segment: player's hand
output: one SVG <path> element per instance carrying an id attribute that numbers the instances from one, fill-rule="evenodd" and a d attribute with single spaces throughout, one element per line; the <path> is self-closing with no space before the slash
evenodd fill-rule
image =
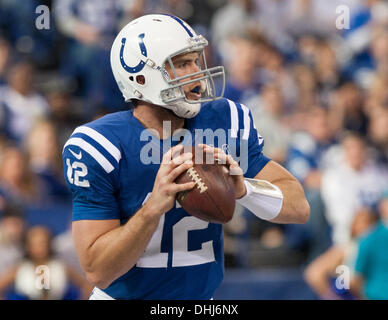
<path id="1" fill-rule="evenodd" d="M 246 187 L 244 183 L 244 178 L 243 171 L 240 167 L 238 163 L 234 160 L 232 156 L 228 155 L 221 149 L 202 144 L 199 144 L 199 147 L 203 148 L 205 152 L 213 153 L 214 159 L 219 161 L 219 163 L 227 165 L 229 168 L 229 172 L 233 180 L 235 191 L 236 199 L 242 198 L 246 193 Z"/>
<path id="2" fill-rule="evenodd" d="M 159 216 L 170 210 L 175 205 L 176 195 L 178 192 L 192 189 L 195 185 L 195 182 L 190 182 L 182 184 L 178 184 L 174 182 L 177 177 L 186 170 L 193 166 L 192 157 L 193 157 L 192 153 L 184 153 L 180 154 L 183 148 L 183 145 L 177 145 L 166 152 L 162 159 L 160 167 L 156 176 L 152 193 L 146 204 L 152 213 Z"/>

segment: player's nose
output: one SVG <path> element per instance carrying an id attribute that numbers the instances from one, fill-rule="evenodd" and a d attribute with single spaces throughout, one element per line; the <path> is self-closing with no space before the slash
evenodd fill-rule
<path id="1" fill-rule="evenodd" d="M 199 66 L 195 63 L 194 63 L 191 69 L 191 73 L 194 74 L 191 78 L 192 79 L 196 79 L 201 77 L 205 74 L 201 73 L 200 74 L 201 69 L 200 66 Z M 196 72 L 197 74 L 195 74 Z"/>
<path id="2" fill-rule="evenodd" d="M 196 73 L 200 71 L 201 70 L 197 64 L 195 63 L 193 63 L 191 64 L 190 73 L 194 74 L 192 73 Z M 197 77 L 195 76 L 194 76 L 192 77 Z"/>

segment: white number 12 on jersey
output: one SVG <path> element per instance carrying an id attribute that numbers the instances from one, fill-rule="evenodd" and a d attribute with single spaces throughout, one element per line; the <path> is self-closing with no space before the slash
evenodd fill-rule
<path id="1" fill-rule="evenodd" d="M 184 217 L 173 226 L 172 231 L 173 246 L 172 251 L 172 267 L 191 266 L 215 261 L 213 242 L 212 240 L 202 243 L 202 249 L 188 251 L 188 232 L 192 230 L 197 230 L 206 229 L 210 223 L 191 216 Z M 167 268 L 168 260 L 168 253 L 161 252 L 161 245 L 165 218 L 164 214 L 160 219 L 159 224 L 148 245 L 142 257 L 138 261 L 136 265 L 137 267 L 148 268 Z M 147 201 L 149 196 L 148 195 L 143 204 Z"/>
<path id="2" fill-rule="evenodd" d="M 88 170 L 86 165 L 83 163 L 76 161 L 74 161 L 71 165 L 69 157 L 66 159 L 67 171 L 67 176 L 69 183 L 73 184 L 80 187 L 90 187 L 90 184 L 88 180 L 84 179 L 84 177 L 88 174 Z"/>

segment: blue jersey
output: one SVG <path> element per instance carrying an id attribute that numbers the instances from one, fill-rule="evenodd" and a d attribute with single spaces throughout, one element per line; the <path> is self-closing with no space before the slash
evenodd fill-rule
<path id="1" fill-rule="evenodd" d="M 239 161 L 246 177 L 253 177 L 270 161 L 262 153 L 263 139 L 258 135 L 247 107 L 222 98 L 217 101 L 204 104 L 196 117 L 186 121 L 185 134 L 178 138 L 174 135 L 171 139 L 159 140 L 134 117 L 132 110 L 110 114 L 77 128 L 66 143 L 63 152 L 64 174 L 73 197 L 73 221 L 86 219 L 91 220 L 119 219 L 122 225 L 140 209 L 151 194 L 161 157 L 170 147 L 179 144 L 196 145 L 200 143 L 212 144 L 223 149 Z M 222 225 L 206 222 L 190 215 L 177 203 L 172 209 L 161 217 L 159 224 L 143 255 L 129 271 L 109 285 L 104 291 L 115 299 L 210 299 L 223 278 L 224 270 Z M 204 134 L 205 130 L 216 132 L 216 137 L 209 142 L 208 135 Z M 226 137 L 221 132 L 226 132 Z"/>

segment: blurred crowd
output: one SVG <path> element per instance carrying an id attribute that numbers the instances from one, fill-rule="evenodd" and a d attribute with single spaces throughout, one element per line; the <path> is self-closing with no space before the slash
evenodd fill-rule
<path id="1" fill-rule="evenodd" d="M 306 281 L 320 298 L 354 298 L 388 299 L 388 259 L 386 255 L 388 232 L 388 0 L 67 0 L 0 0 L 0 295 L 4 298 L 48 299 L 87 298 L 88 285 L 84 282 L 71 239 L 71 199 L 64 182 L 60 150 L 75 127 L 105 114 L 127 108 L 113 78 L 109 62 L 110 47 L 116 34 L 128 21 L 147 13 L 169 13 L 181 17 L 207 38 L 210 44 L 206 52 L 209 65 L 224 64 L 227 74 L 225 97 L 243 103 L 251 110 L 256 127 L 265 140 L 264 153 L 284 166 L 303 184 L 311 209 L 311 216 L 307 225 L 276 225 L 262 221 L 238 206 L 233 220 L 225 226 L 225 252 L 227 268 L 278 268 L 301 267 L 305 272 Z M 28 287 L 33 278 L 33 265 L 51 264 L 58 283 L 52 283 L 54 290 L 41 293 Z M 338 292 L 330 279 L 336 276 L 336 266 L 342 264 L 349 266 L 356 292 Z M 44 4 L 50 9 L 48 29 L 36 28 L 37 6 Z M 349 11 L 337 11 L 340 5 Z"/>

